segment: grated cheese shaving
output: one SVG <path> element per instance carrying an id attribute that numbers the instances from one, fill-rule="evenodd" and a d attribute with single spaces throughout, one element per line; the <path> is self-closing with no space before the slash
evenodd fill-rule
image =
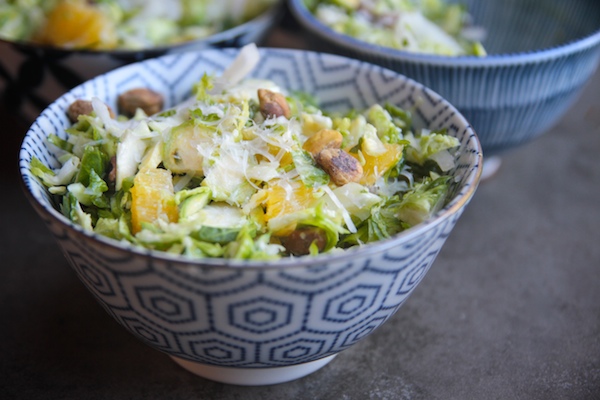
<path id="1" fill-rule="evenodd" d="M 350 214 L 337 197 L 334 193 L 328 186 L 325 185 L 321 187 L 338 208 L 340 210 L 345 223 L 348 229 L 352 233 L 356 233 L 357 229 L 352 220 Z"/>

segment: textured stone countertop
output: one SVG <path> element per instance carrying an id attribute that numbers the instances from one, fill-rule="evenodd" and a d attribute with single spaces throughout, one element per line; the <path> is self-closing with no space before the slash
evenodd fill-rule
<path id="1" fill-rule="evenodd" d="M 600 399 L 600 75 L 598 71 L 578 102 L 560 122 L 540 138 L 503 155 L 501 168 L 492 178 L 482 183 L 430 270 L 412 296 L 386 324 L 316 373 L 289 383 L 259 387 L 230 386 L 202 379 L 180 368 L 167 357 L 136 340 L 108 316 L 78 280 L 22 192 L 17 169 L 18 148 L 26 127 L 0 108 L 1 131 L 0 266 L 0 398 L 5 399 L 209 399 L 213 400 L 318 399 L 545 399 Z M 294 38 L 279 36 L 272 38 L 271 45 L 284 45 Z"/>

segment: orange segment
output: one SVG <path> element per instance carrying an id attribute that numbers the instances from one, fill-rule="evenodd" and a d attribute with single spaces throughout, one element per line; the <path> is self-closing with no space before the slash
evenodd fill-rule
<path id="1" fill-rule="evenodd" d="M 280 167 L 286 167 L 292 164 L 293 162 L 292 154 L 289 152 L 288 152 L 284 154 L 280 161 Z"/>
<path id="2" fill-rule="evenodd" d="M 36 36 L 36 41 L 46 44 L 68 48 L 111 48 L 115 46 L 117 40 L 113 23 L 103 12 L 96 7 L 85 0 L 61 0 L 48 14 L 46 23 Z"/>
<path id="3" fill-rule="evenodd" d="M 163 219 L 169 222 L 176 222 L 178 218 L 178 211 L 175 199 L 171 173 L 167 170 L 155 168 L 149 168 L 139 172 L 134 179 L 134 185 L 131 189 L 132 199 L 131 211 L 132 217 L 132 230 L 134 234 L 138 232 L 142 229 L 142 223 L 153 223 L 159 219 Z"/>
<path id="4" fill-rule="evenodd" d="M 318 199 L 315 197 L 313 189 L 307 187 L 302 184 L 293 187 L 289 194 L 284 187 L 278 185 L 272 186 L 267 189 L 267 198 L 265 202 L 266 209 L 265 216 L 265 220 L 268 221 L 272 218 L 293 213 L 314 206 Z"/>
<path id="5" fill-rule="evenodd" d="M 280 160 L 279 165 L 280 163 L 280 167 L 285 167 L 289 165 L 293 162 L 292 156 L 290 152 L 285 152 Z M 268 150 L 270 154 L 276 157 L 282 151 L 281 147 L 272 144 L 268 144 Z"/>
<path id="6" fill-rule="evenodd" d="M 363 166 L 363 175 L 359 183 L 365 185 L 373 185 L 377 179 L 384 175 L 387 171 L 398 163 L 402 156 L 403 146 L 399 144 L 395 144 L 383 143 L 387 150 L 384 153 L 377 156 L 372 156 L 366 153 L 362 153 L 365 163 Z M 349 154 L 360 160 L 357 154 L 353 153 Z"/>

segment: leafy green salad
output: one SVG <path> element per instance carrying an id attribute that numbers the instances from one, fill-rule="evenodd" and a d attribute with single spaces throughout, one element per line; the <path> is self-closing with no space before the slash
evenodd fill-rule
<path id="1" fill-rule="evenodd" d="M 141 49 L 169 45 L 206 37 L 253 19 L 275 4 L 277 0 L 224 0 L 218 1 L 200 0 L 12 0 L 0 0 L 0 38 L 15 41 L 27 41 L 71 49 Z"/>
<path id="2" fill-rule="evenodd" d="M 140 106 L 131 117 L 115 116 L 111 108 L 97 98 L 77 100 L 79 115 L 70 114 L 74 122 L 64 135 L 50 134 L 47 139 L 63 166 L 52 171 L 36 158 L 31 161 L 32 171 L 57 198 L 62 213 L 73 222 L 92 232 L 147 248 L 196 258 L 273 259 L 338 251 L 388 238 L 428 219 L 446 203 L 459 142 L 443 131 L 417 130 L 412 129 L 411 112 L 391 104 L 375 104 L 365 109 L 333 114 L 321 109 L 316 100 L 306 93 L 289 92 L 272 81 L 246 78 L 258 59 L 257 47 L 247 46 L 221 76 L 205 75 L 194 85 L 192 97 L 178 105 L 149 115 Z M 142 104 L 145 97 L 139 89 L 134 104 Z"/>
<path id="3" fill-rule="evenodd" d="M 473 26 L 466 7 L 460 4 L 449 3 L 444 0 L 305 0 L 305 4 L 318 20 L 340 33 L 377 45 L 413 52 L 434 54 L 448 56 L 459 56 L 466 55 L 483 56 L 487 54 L 482 44 L 485 33 L 480 27 Z"/>

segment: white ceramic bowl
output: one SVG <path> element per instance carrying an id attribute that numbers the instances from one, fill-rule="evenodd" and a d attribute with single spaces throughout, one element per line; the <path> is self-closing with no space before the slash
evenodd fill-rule
<path id="1" fill-rule="evenodd" d="M 304 0 L 286 0 L 291 12 L 310 37 L 309 41 L 319 50 L 352 57 L 384 66 L 414 79 L 437 92 L 455 106 L 470 121 L 477 132 L 487 159 L 532 140 L 544 133 L 569 110 L 600 62 L 600 1 L 594 0 L 463 0 L 475 23 L 487 31 L 487 38 L 483 43 L 489 55 L 483 58 L 471 56 L 452 57 L 412 53 L 370 44 L 336 32 L 317 20 L 304 5 Z"/>
<path id="2" fill-rule="evenodd" d="M 50 131 L 64 136 L 64 129 L 70 125 L 65 110 L 74 99 L 96 96 L 114 107 L 118 92 L 142 85 L 164 94 L 169 107 L 188 97 L 192 86 L 205 72 L 221 72 L 239 54 L 236 48 L 177 54 L 130 65 L 93 79 L 65 94 L 44 111 L 25 136 L 20 153 L 20 168 L 26 193 L 32 205 L 46 223 L 78 277 L 107 312 L 126 329 L 146 344 L 171 356 L 177 363 L 201 376 L 223 382 L 246 385 L 274 384 L 297 378 L 319 369 L 339 353 L 369 335 L 395 313 L 426 274 L 456 222 L 476 191 L 482 169 L 482 154 L 477 136 L 462 115 L 450 104 L 429 89 L 394 72 L 369 64 L 337 56 L 295 50 L 261 49 L 261 60 L 253 73 L 254 77 L 270 79 L 291 90 L 303 90 L 315 95 L 325 109 L 363 108 L 377 102 L 388 102 L 414 110 L 415 127 L 444 128 L 460 140 L 457 166 L 451 173 L 455 178 L 448 204 L 430 220 L 386 240 L 334 254 L 311 257 L 288 258 L 273 262 L 239 261 L 218 259 L 192 260 L 155 251 L 144 250 L 84 231 L 57 211 L 56 201 L 32 174 L 29 162 L 34 155 L 50 167 L 58 166 L 44 139 Z"/>
<path id="3" fill-rule="evenodd" d="M 26 43 L 13 42 L 0 39 L 0 94 L 6 107 L 30 124 L 53 101 L 70 89 L 94 77 L 124 65 L 164 55 L 210 48 L 241 47 L 250 43 L 261 43 L 282 17 L 282 4 L 278 2 L 274 6 L 252 20 L 207 37 L 171 46 L 153 48 L 141 50 L 72 50 Z"/>

